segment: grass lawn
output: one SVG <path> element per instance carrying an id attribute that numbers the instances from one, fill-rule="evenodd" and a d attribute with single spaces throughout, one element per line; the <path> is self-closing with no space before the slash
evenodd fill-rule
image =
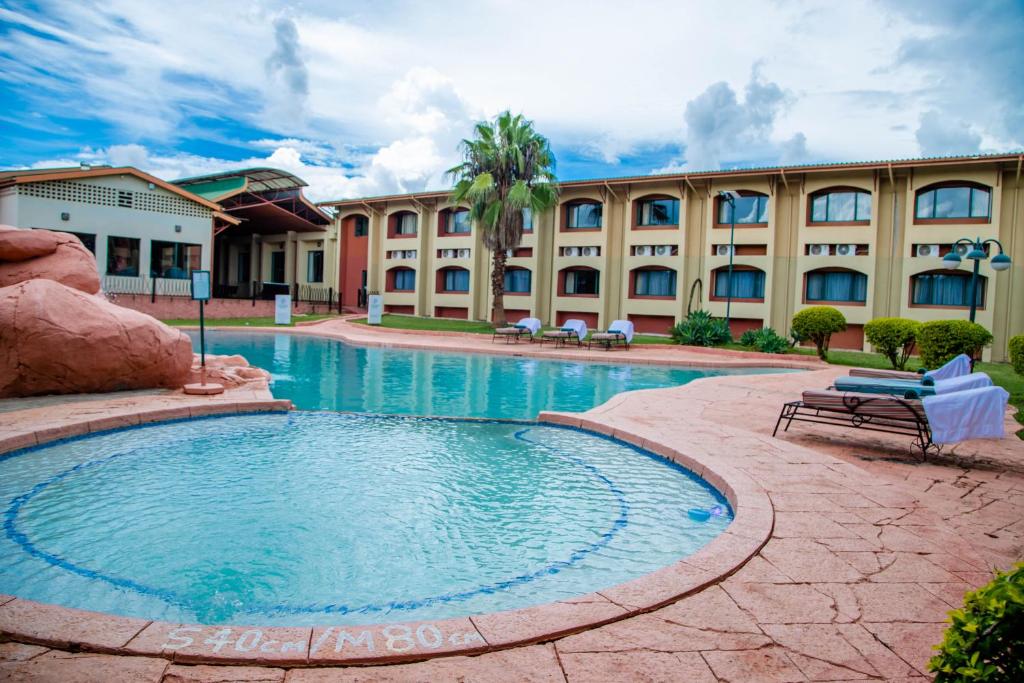
<path id="1" fill-rule="evenodd" d="M 271 327 L 275 326 L 273 315 L 263 317 L 233 318 L 205 318 L 205 324 L 211 326 L 262 326 Z M 292 324 L 286 326 L 294 326 L 295 323 L 319 320 L 332 317 L 337 317 L 330 314 L 312 314 L 304 315 L 292 314 Z M 199 326 L 199 319 L 168 319 L 161 321 L 171 326 Z"/>

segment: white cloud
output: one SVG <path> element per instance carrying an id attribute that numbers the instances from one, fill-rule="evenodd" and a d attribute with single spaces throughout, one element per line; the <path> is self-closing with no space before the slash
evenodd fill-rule
<path id="1" fill-rule="evenodd" d="M 973 154 L 979 152 L 982 139 L 979 134 L 971 130 L 970 126 L 965 122 L 952 119 L 933 110 L 923 114 L 920 119 L 920 124 L 917 129 L 915 135 L 922 154 L 926 156 L 936 156 L 956 154 Z"/>

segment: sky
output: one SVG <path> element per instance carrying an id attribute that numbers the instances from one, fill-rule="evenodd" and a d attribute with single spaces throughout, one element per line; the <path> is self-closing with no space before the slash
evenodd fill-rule
<path id="1" fill-rule="evenodd" d="M 448 188 L 445 170 L 459 162 L 459 140 L 471 135 L 473 124 L 507 109 L 524 114 L 552 143 L 561 180 L 772 165 L 1015 151 L 1024 149 L 1024 0 L 851 0 L 846 2 L 601 0 L 433 2 L 309 0 L 302 2 L 194 0 L 0 1 L 0 168 L 97 164 L 132 165 L 167 180 L 252 166 L 278 167 L 304 178 L 310 198 L 324 200 Z"/>

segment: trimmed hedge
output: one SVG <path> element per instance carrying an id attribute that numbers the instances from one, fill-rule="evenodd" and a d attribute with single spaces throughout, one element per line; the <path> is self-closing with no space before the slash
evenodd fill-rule
<path id="1" fill-rule="evenodd" d="M 813 306 L 799 312 L 793 317 L 792 326 L 795 333 L 802 339 L 810 340 L 815 344 L 819 358 L 826 361 L 832 333 L 844 331 L 846 327 L 846 321 L 842 313 L 833 307 L 825 306 Z"/>
<path id="2" fill-rule="evenodd" d="M 950 612 L 951 624 L 945 633 L 943 642 L 936 648 L 940 652 L 929 661 L 929 669 L 936 673 L 935 682 L 940 683 L 971 681 L 995 683 L 1024 681 L 1024 563 L 1019 563 L 1008 573 L 997 572 L 994 580 L 974 591 L 966 594 L 963 608 Z"/>
<path id="3" fill-rule="evenodd" d="M 982 349 L 992 343 L 993 337 L 982 325 L 965 320 L 940 320 L 922 324 L 917 334 L 917 349 L 924 367 L 930 369 L 938 368 L 953 358 L 961 354 L 965 354 L 973 358 L 979 357 Z"/>
<path id="4" fill-rule="evenodd" d="M 875 350 L 885 356 L 896 370 L 904 370 L 908 359 L 914 347 L 920 323 L 913 320 L 898 318 L 880 318 L 868 322 L 864 328 L 865 339 L 870 343 Z"/>
<path id="5" fill-rule="evenodd" d="M 1024 334 L 1013 336 L 1009 341 L 1008 347 L 1010 363 L 1017 374 L 1024 375 Z"/>

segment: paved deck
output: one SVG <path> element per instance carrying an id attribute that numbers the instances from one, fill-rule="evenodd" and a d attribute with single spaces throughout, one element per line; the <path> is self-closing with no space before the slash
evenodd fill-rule
<path id="1" fill-rule="evenodd" d="M 287 681 L 291 683 L 321 681 L 747 681 L 924 680 L 932 645 L 940 639 L 946 612 L 959 604 L 964 591 L 988 581 L 992 567 L 1005 567 L 1024 556 L 1024 441 L 1015 438 L 965 443 L 924 465 L 907 457 L 908 437 L 871 434 L 795 423 L 788 434 L 775 440 L 769 436 L 780 405 L 807 387 L 824 387 L 839 370 L 826 369 L 796 374 L 707 378 L 682 387 L 622 394 L 583 415 L 553 415 L 554 419 L 604 431 L 620 430 L 746 474 L 768 492 L 775 521 L 770 538 L 755 556 L 729 577 L 660 609 L 546 642 L 467 657 L 445 657 L 424 662 L 373 667 L 295 668 L 184 665 L 159 657 L 84 654 L 14 642 L 0 644 L 0 680 Z M 353 340 L 392 344 L 399 335 L 376 330 L 356 334 L 341 328 Z M 409 343 L 448 348 L 430 335 L 407 335 Z M 0 414 L 0 425 L 14 414 L 23 429 L 32 419 L 11 410 Z M 38 419 L 50 419 L 56 407 L 35 408 Z M 454 349 L 483 343 L 453 338 Z M 103 415 L 103 400 L 86 403 Z"/>

